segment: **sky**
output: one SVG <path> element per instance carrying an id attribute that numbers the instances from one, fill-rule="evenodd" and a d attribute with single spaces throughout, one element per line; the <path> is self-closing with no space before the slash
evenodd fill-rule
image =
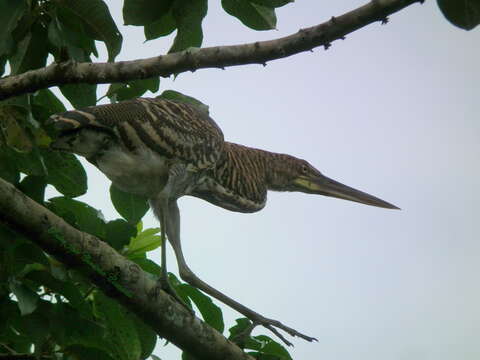
<path id="1" fill-rule="evenodd" d="M 196 97 L 210 106 L 210 114 L 223 130 L 226 140 L 306 159 L 326 175 L 399 206 L 401 211 L 388 210 L 320 196 L 297 193 L 269 193 L 267 207 L 255 214 L 233 213 L 188 196 L 179 201 L 182 217 L 182 241 L 187 262 L 200 278 L 257 312 L 319 339 L 315 344 L 295 338 L 290 352 L 294 359 L 389 360 L 476 360 L 480 358 L 480 285 L 478 281 L 480 247 L 479 190 L 480 125 L 478 115 L 480 72 L 480 30 L 467 32 L 452 26 L 442 16 L 433 0 L 422 5 L 416 4 L 390 17 L 388 25 L 376 23 L 346 36 L 346 40 L 334 42 L 328 52 L 321 48 L 262 65 L 250 65 L 183 73 L 175 79 L 162 79 L 160 92 L 169 88 Z M 366 1 L 297 1 L 278 10 L 278 30 L 255 32 L 221 10 L 220 1 L 210 1 L 208 14 L 204 22 L 204 46 L 230 45 L 277 38 L 320 23 L 362 5 Z M 173 37 L 144 43 L 142 28 L 120 26 L 125 42 L 118 60 L 128 60 L 165 54 Z M 89 192 L 80 199 L 102 210 L 107 219 L 118 218 L 108 196 L 109 181 L 88 163 Z M 180 353 L 172 344 L 164 347 L 161 341 L 154 353 L 164 360 L 180 359 Z M 108 5 L 118 25 L 122 24 L 120 1 L 107 0 Z M 227 329 L 241 315 L 222 305 Z M 151 211 L 144 218 L 145 227 L 159 226 Z M 169 251 L 169 271 L 177 272 L 173 252 Z M 160 263 L 160 253 L 154 252 L 153 258 Z M 270 333 L 259 328 L 256 333 Z"/>

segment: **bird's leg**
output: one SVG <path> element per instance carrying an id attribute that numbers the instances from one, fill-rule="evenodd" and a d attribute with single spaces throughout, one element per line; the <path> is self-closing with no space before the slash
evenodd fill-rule
<path id="1" fill-rule="evenodd" d="M 157 209 L 160 210 L 157 216 L 159 218 L 161 229 L 161 273 L 160 280 L 161 288 L 170 295 L 187 309 L 190 313 L 194 314 L 193 310 L 185 304 L 185 302 L 181 299 L 173 288 L 168 279 L 167 265 L 166 254 L 166 230 L 168 226 L 167 223 L 166 218 L 168 218 L 168 199 L 158 199 L 157 204 L 158 205 Z"/>
<path id="2" fill-rule="evenodd" d="M 276 320 L 268 319 L 227 296 L 209 285 L 197 277 L 187 265 L 182 251 L 180 239 L 180 216 L 178 207 L 175 200 L 170 200 L 168 204 L 168 209 L 166 219 L 167 226 L 166 229 L 168 239 L 175 252 L 179 268 L 181 278 L 192 286 L 196 287 L 234 309 L 248 318 L 256 325 L 261 325 L 267 328 L 280 338 L 286 345 L 293 345 L 276 329 L 280 329 L 292 336 L 297 336 L 311 342 L 317 339 L 305 335 L 287 326 Z"/>

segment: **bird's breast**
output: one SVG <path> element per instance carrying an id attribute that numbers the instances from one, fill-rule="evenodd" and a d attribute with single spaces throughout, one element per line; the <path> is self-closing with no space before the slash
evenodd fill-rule
<path id="1" fill-rule="evenodd" d="M 142 149 L 135 152 L 129 152 L 117 147 L 112 147 L 104 152 L 101 156 L 96 159 L 97 166 L 112 182 L 118 188 L 126 192 L 149 197 L 159 193 L 163 188 L 168 180 L 169 160 L 148 149 Z"/>

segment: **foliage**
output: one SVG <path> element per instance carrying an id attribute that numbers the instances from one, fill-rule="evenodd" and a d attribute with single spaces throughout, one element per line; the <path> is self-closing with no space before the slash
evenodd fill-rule
<path id="1" fill-rule="evenodd" d="M 437 0 L 438 5 L 440 9 L 446 18 L 453 24 L 457 26 L 466 30 L 471 30 L 477 26 L 480 22 L 480 0 L 465 0 L 461 1 L 455 0 Z"/>
<path id="2" fill-rule="evenodd" d="M 96 289 L 78 273 L 65 267 L 15 230 L 0 223 L 0 354 L 31 354 L 38 356 L 134 360 L 150 357 L 158 337 L 151 328 L 134 315 Z M 33 94 L 25 94 L 0 102 L 0 176 L 40 204 L 44 205 L 78 229 L 94 235 L 140 266 L 154 277 L 159 277 L 160 267 L 146 256 L 162 244 L 158 229 L 143 229 L 140 220 L 149 208 L 146 199 L 124 193 L 113 186 L 110 190 L 112 202 L 122 218 L 107 221 L 99 210 L 75 198 L 87 192 L 87 176 L 82 165 L 75 156 L 51 151 L 48 146 L 55 135 L 47 120 L 50 115 L 65 111 L 65 106 L 50 89 L 43 89 Z M 91 62 L 98 54 L 95 40 L 105 43 L 109 61 L 114 61 L 122 47 L 122 36 L 104 0 L 0 0 L 0 74 L 14 75 L 45 66 L 50 56 L 56 61 Z M 128 25 L 143 26 L 145 39 L 150 41 L 176 32 L 170 53 L 201 46 L 203 41 L 202 22 L 207 14 L 207 0 L 123 0 L 123 22 Z M 276 10 L 294 0 L 221 0 L 224 11 L 255 31 L 274 29 L 277 24 Z M 263 360 L 291 359 L 284 347 L 265 335 L 250 336 L 248 319 L 238 319 L 236 325 L 229 329 L 231 340 L 243 335 L 241 343 L 252 356 Z M 209 297 L 170 274 L 170 281 L 185 303 L 197 309 L 205 321 L 221 333 L 225 327 L 221 310 Z M 438 4 L 445 17 L 455 25 L 467 30 L 472 29 L 480 23 L 480 0 L 438 0 Z M 104 96 L 115 102 L 141 96 L 148 91 L 154 93 L 159 90 L 159 77 L 112 84 Z M 95 84 L 69 84 L 58 88 L 74 108 L 97 104 L 97 88 Z M 168 89 L 161 97 L 191 103 L 208 112 L 208 107 L 197 100 Z M 45 188 L 50 185 L 59 192 L 59 196 L 45 200 Z"/>

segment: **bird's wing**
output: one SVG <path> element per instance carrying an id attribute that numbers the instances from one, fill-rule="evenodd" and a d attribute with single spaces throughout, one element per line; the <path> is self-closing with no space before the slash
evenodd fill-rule
<path id="1" fill-rule="evenodd" d="M 224 142 L 222 131 L 206 112 L 201 109 L 191 105 L 158 98 L 137 98 L 137 99 L 111 104 L 94 106 L 58 114 L 50 117 L 59 131 L 70 131 L 86 127 L 107 131 L 113 131 L 127 151 L 134 152 L 138 149 L 149 148 L 160 155 L 170 159 L 178 159 L 189 165 L 194 171 L 212 167 L 219 158 L 223 150 Z"/>

